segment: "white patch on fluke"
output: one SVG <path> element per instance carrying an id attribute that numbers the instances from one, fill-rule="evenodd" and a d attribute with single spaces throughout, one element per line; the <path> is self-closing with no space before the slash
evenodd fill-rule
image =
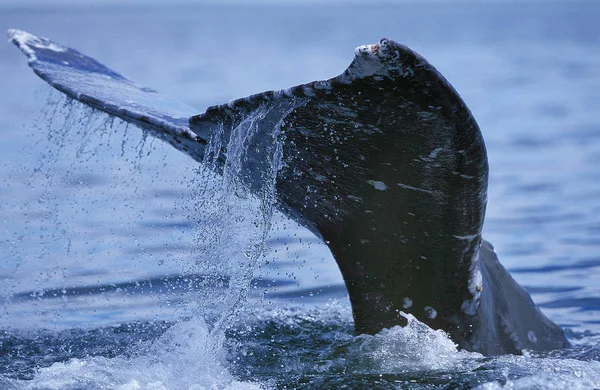
<path id="1" fill-rule="evenodd" d="M 376 75 L 389 76 L 389 72 L 382 65 L 378 58 L 380 44 L 375 45 L 361 45 L 354 50 L 355 55 L 355 59 L 350 68 L 348 68 L 348 74 L 350 77 L 349 81 L 354 79 L 363 78 Z"/>
<path id="2" fill-rule="evenodd" d="M 316 94 L 314 90 L 311 86 L 307 85 L 304 85 L 303 88 L 303 92 L 305 96 L 310 97 L 316 96 Z"/>
<path id="3" fill-rule="evenodd" d="M 380 181 L 371 180 L 367 180 L 367 183 L 371 185 L 377 190 L 384 191 L 388 188 L 384 182 Z"/>
<path id="4" fill-rule="evenodd" d="M 434 307 L 429 306 L 425 306 L 424 309 L 425 314 L 428 318 L 433 319 L 435 319 L 437 316 L 437 312 Z"/>
<path id="5" fill-rule="evenodd" d="M 445 149 L 446 148 L 438 147 L 440 148 L 436 148 L 429 154 L 429 158 L 434 159 L 436 158 L 439 153 Z"/>
<path id="6" fill-rule="evenodd" d="M 467 175 L 460 172 L 454 171 L 451 172 L 451 173 L 456 176 L 458 176 L 465 179 L 474 179 L 475 177 L 476 176 Z"/>
<path id="7" fill-rule="evenodd" d="M 397 183 L 398 186 L 402 188 L 417 191 L 427 193 L 433 193 L 433 191 L 421 188 L 415 187 L 401 183 Z"/>
<path id="8" fill-rule="evenodd" d="M 461 310 L 466 314 L 471 316 L 475 315 L 479 306 L 482 292 L 484 287 L 483 284 L 483 279 L 479 257 L 479 249 L 471 260 L 469 271 L 470 271 L 468 289 L 472 296 L 472 299 L 464 300 L 461 306 Z M 479 238 L 481 234 L 477 234 L 461 236 L 457 235 L 453 235 L 453 237 L 461 240 L 465 240 L 470 242 Z"/>
<path id="9" fill-rule="evenodd" d="M 318 181 L 321 182 L 328 182 L 328 178 L 318 173 L 314 172 L 312 172 L 313 177 Z"/>
<path id="10" fill-rule="evenodd" d="M 537 337 L 534 331 L 533 330 L 529 330 L 527 333 L 528 338 L 530 342 L 535 343 L 537 343 Z"/>
<path id="11" fill-rule="evenodd" d="M 523 346 L 517 334 L 517 333 L 511 324 L 507 319 L 506 317 L 501 315 L 500 318 L 500 324 L 504 333 L 510 338 L 513 343 L 515 348 L 520 351 L 523 349 Z"/>
<path id="12" fill-rule="evenodd" d="M 31 61 L 37 60 L 35 53 L 31 48 L 45 49 L 57 52 L 63 52 L 67 51 L 67 48 L 54 43 L 21 30 L 10 29 L 8 32 L 9 39 L 17 43 L 22 51 L 28 55 Z"/>
<path id="13" fill-rule="evenodd" d="M 351 195 L 347 195 L 347 198 L 352 200 L 356 202 L 361 202 L 362 200 L 363 199 L 357 196 Z"/>
<path id="14" fill-rule="evenodd" d="M 465 236 L 457 235 L 453 235 L 453 237 L 462 240 L 466 240 L 470 241 L 478 237 L 479 235 L 479 233 L 471 235 L 463 235 Z"/>

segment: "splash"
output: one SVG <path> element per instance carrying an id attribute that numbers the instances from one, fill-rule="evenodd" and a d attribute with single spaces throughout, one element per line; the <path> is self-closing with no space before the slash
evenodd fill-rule
<path id="1" fill-rule="evenodd" d="M 396 374 L 419 371 L 464 370 L 473 367 L 474 363 L 481 355 L 464 351 L 458 351 L 456 344 L 442 330 L 433 330 L 409 314 L 401 313 L 407 320 L 407 325 L 403 327 L 397 326 L 389 329 L 385 329 L 374 335 L 364 335 L 338 340 L 330 350 L 332 359 L 330 368 L 344 366 L 346 370 L 358 374 Z"/>
<path id="2" fill-rule="evenodd" d="M 31 382 L 11 381 L 14 388 L 118 388 L 125 389 L 148 388 L 164 389 L 193 388 L 261 388 L 252 381 L 237 382 L 228 371 L 223 344 L 226 329 L 235 321 L 236 314 L 244 304 L 252 286 L 253 273 L 260 264 L 271 223 L 275 198 L 275 180 L 281 161 L 281 147 L 278 136 L 281 123 L 265 123 L 269 110 L 258 110 L 254 115 L 242 119 L 232 130 L 222 126 L 215 134 L 212 141 L 216 155 L 208 155 L 192 185 L 197 185 L 192 194 L 190 219 L 194 219 L 197 230 L 196 248 L 191 251 L 196 261 L 180 264 L 181 274 L 200 273 L 205 276 L 179 307 L 180 319 L 163 336 L 133 352 L 133 356 L 74 358 L 40 369 Z M 48 136 L 40 141 L 49 145 L 32 177 L 45 179 L 45 194 L 39 204 L 53 208 L 48 212 L 58 230 L 42 240 L 46 246 L 66 244 L 66 248 L 47 247 L 47 256 L 63 256 L 55 260 L 56 265 L 92 261 L 92 252 L 85 253 L 70 242 L 77 242 L 80 234 L 67 225 L 80 214 L 85 221 L 89 199 L 77 196 L 69 185 L 65 190 L 74 192 L 64 196 L 61 191 L 64 179 L 77 175 L 77 164 L 88 165 L 83 169 L 111 170 L 113 162 L 125 160 L 133 177 L 144 173 L 143 161 L 152 148 L 144 133 L 133 149 L 127 147 L 126 136 L 117 146 L 117 156 L 103 149 L 104 144 L 115 146 L 113 121 L 91 109 L 82 107 L 67 99 L 59 98 L 47 107 Z M 71 291 L 63 287 L 68 281 L 67 275 L 63 273 L 55 277 L 45 275 L 38 281 L 40 306 L 48 307 L 48 303 L 57 302 L 54 296 L 47 296 L 46 291 Z M 56 320 L 74 307 L 67 293 L 63 293 L 63 301 L 50 316 Z M 131 187 L 129 178 L 112 185 L 111 190 L 135 192 L 141 187 L 118 189 L 119 184 Z M 95 306 L 102 300 L 111 301 L 110 294 L 102 294 L 96 299 Z M 106 314 L 120 306 L 114 302 L 107 303 Z M 219 162 L 221 150 L 227 150 L 226 163 Z M 249 192 L 249 180 L 258 191 Z M 133 215 L 129 220 L 138 221 L 142 216 Z M 69 196 L 65 213 L 62 203 Z M 258 172 L 250 179 L 249 172 Z M 128 208 L 125 203 L 119 213 Z M 259 141 L 261 150 L 256 149 Z"/>
<path id="3" fill-rule="evenodd" d="M 32 381 L 12 380 L 3 380 L 0 376 L 0 386 L 17 390 L 38 389 L 111 389 L 126 390 L 149 389 L 155 390 L 186 389 L 194 390 L 205 389 L 218 389 L 229 390 L 246 389 L 251 390 L 264 388 L 253 381 L 239 381 L 234 379 L 225 366 L 223 350 L 215 350 L 206 324 L 200 318 L 178 323 L 166 331 L 160 338 L 141 347 L 135 355 L 130 357 L 120 356 L 112 358 L 101 357 L 75 358 L 40 369 Z"/>
<path id="4" fill-rule="evenodd" d="M 91 157 L 98 152 L 98 148 L 89 151 L 90 140 L 93 134 L 97 134 L 101 138 L 114 127 L 114 119 L 103 116 L 95 115 L 92 109 L 80 105 L 56 92 L 51 92 L 41 119 L 33 125 L 33 131 L 31 135 L 32 150 L 39 149 L 43 152 L 35 158 L 35 166 L 19 167 L 23 172 L 16 172 L 15 187 L 21 186 L 19 197 L 21 204 L 10 210 L 11 203 L 3 209 L 5 217 L 12 219 L 13 237 L 10 243 L 11 256 L 6 263 L 14 266 L 11 276 L 12 285 L 4 284 L 0 288 L 0 296 L 4 298 L 4 313 L 0 317 L 10 317 L 12 309 L 12 298 L 15 292 L 23 288 L 18 281 L 25 279 L 36 296 L 41 297 L 47 288 L 58 288 L 64 286 L 66 279 L 64 260 L 73 254 L 73 241 L 76 241 L 77 233 L 69 228 L 61 216 L 65 211 L 63 200 L 67 197 L 66 191 L 69 186 L 80 185 L 84 178 L 72 165 L 72 161 L 90 161 Z M 34 260 L 45 267 L 30 267 Z M 75 204 L 67 206 L 73 209 Z M 58 311 L 52 311 L 57 315 Z"/>
<path id="5" fill-rule="evenodd" d="M 387 329 L 375 335 L 352 336 L 352 324 L 348 305 L 317 310 L 293 309 L 263 310 L 255 322 L 239 317 L 246 299 L 252 292 L 252 274 L 263 261 L 265 236 L 270 230 L 276 173 L 282 161 L 278 132 L 281 124 L 272 123 L 268 126 L 270 111 L 258 110 L 255 116 L 243 118 L 229 131 L 224 125 L 215 132 L 210 153 L 193 181 L 195 187 L 187 199 L 191 204 L 188 214 L 197 230 L 193 255 L 179 269 L 208 277 L 193 285 L 199 289 L 185 297 L 187 304 L 177 309 L 179 318 L 165 333 L 143 342 L 131 338 L 124 353 L 93 355 L 96 346 L 90 348 L 90 354 L 68 355 L 61 361 L 37 370 L 31 380 L 18 380 L 8 376 L 0 377 L 0 388 L 27 389 L 45 388 L 186 389 L 212 388 L 223 389 L 293 388 L 298 387 L 318 388 L 367 387 L 378 384 L 384 387 L 426 388 L 437 386 L 490 389 L 517 388 L 599 388 L 600 383 L 598 362 L 533 356 L 484 358 L 477 354 L 460 351 L 444 333 L 430 329 L 409 315 L 407 327 Z M 64 182 L 56 178 L 75 175 L 75 168 L 56 161 L 71 159 L 101 165 L 108 163 L 96 138 L 123 131 L 89 109 L 79 110 L 70 103 L 61 102 L 56 114 L 66 125 L 52 125 L 51 141 L 44 162 L 33 176 L 60 185 Z M 124 186 L 123 191 L 143 190 L 144 186 L 129 182 L 149 171 L 144 165 L 149 153 L 155 149 L 149 138 L 127 136 L 121 140 L 115 160 L 128 162 L 132 166 L 114 186 Z M 77 239 L 77 234 L 68 230 L 58 210 L 50 215 L 63 230 L 53 234 L 47 245 L 63 244 L 62 238 Z M 55 274 L 43 276 L 36 282 L 40 286 L 64 283 L 67 278 L 58 267 Z M 60 261 L 73 257 L 74 265 L 86 258 L 82 249 L 73 246 Z M 144 301 L 138 297 L 133 304 L 105 308 L 106 314 L 116 308 L 135 311 Z M 62 290 L 40 288 L 38 298 L 47 300 L 39 307 L 48 308 L 48 295 Z M 66 301 L 53 310 L 56 319 L 74 305 L 73 301 Z M 152 255 L 141 254 L 145 260 L 137 263 L 138 272 L 146 272 Z M 47 190 L 46 206 L 62 198 Z M 48 351 L 35 365 L 44 366 L 53 353 Z M 88 203 L 79 200 L 73 213 L 83 212 Z M 47 246 L 48 256 L 56 256 L 56 248 Z M 83 344 L 87 338 L 78 336 L 72 342 Z M 258 143 L 265 146 L 257 153 L 254 146 Z M 37 345 L 28 352 L 40 353 Z M 142 215 L 132 215 L 131 220 L 139 220 Z M 110 300 L 110 294 L 101 294 L 103 299 Z M 257 154 L 264 154 L 264 160 L 258 161 Z M 224 152 L 231 158 L 222 160 Z M 98 346 L 108 342 L 97 340 Z M 249 187 L 261 189 L 250 192 Z M 164 283 L 167 289 L 175 286 Z"/>
<path id="6" fill-rule="evenodd" d="M 405 327 L 396 326 L 392 328 L 383 330 L 374 336 L 364 335 L 358 337 L 353 346 L 361 352 L 363 363 L 356 367 L 360 370 L 370 367 L 376 372 L 395 373 L 412 371 L 431 370 L 464 369 L 463 364 L 467 359 L 472 359 L 480 355 L 457 350 L 456 344 L 442 330 L 433 330 L 409 314 L 400 313 L 407 319 L 408 323 Z"/>
<path id="7" fill-rule="evenodd" d="M 198 300 L 204 302 L 211 301 L 216 304 L 211 307 L 192 304 L 192 315 L 210 316 L 210 311 L 219 313 L 211 322 L 214 326 L 212 332 L 218 345 L 223 343 L 225 331 L 235 320 L 236 316 L 246 301 L 251 290 L 253 275 L 265 260 L 266 242 L 271 227 L 276 197 L 276 178 L 282 162 L 281 126 L 286 115 L 304 101 L 282 102 L 280 106 L 263 107 L 235 120 L 233 125 L 223 122 L 217 124 L 209 141 L 202 166 L 193 182 L 195 204 L 190 213 L 198 218 L 195 222 L 198 230 L 196 255 L 197 261 L 189 268 L 193 272 L 218 276 L 226 274 L 228 282 L 220 292 L 209 288 L 198 289 Z"/>

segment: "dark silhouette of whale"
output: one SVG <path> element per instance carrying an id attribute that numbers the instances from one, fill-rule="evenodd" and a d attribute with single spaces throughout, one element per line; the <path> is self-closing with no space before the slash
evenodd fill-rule
<path id="1" fill-rule="evenodd" d="M 9 30 L 9 37 L 29 58 L 29 64 L 36 74 L 69 97 L 132 123 L 201 162 L 207 153 L 216 154 L 217 169 L 227 162 L 227 149 L 209 144 L 216 133 L 223 141 L 250 117 L 258 134 L 252 140 L 239 175 L 242 182 L 255 192 L 260 193 L 260 176 L 272 167 L 264 161 L 265 148 L 274 147 L 264 140 L 275 137 L 281 141 L 282 164 L 276 179 L 277 207 L 326 241 L 342 273 L 350 298 L 357 333 L 373 333 L 406 322 L 400 312 L 410 313 L 432 328 L 445 330 L 460 347 L 488 355 L 552 350 L 570 346 L 560 327 L 543 315 L 523 288 L 519 286 L 499 262 L 491 244 L 481 238 L 487 198 L 488 166 L 485 144 L 476 121 L 456 91 L 434 67 L 410 48 L 384 38 L 378 44 L 358 47 L 351 65 L 339 76 L 278 91 L 269 91 L 208 108 L 204 114 L 196 115 L 197 111 L 138 85 L 75 50 L 21 31 Z"/>

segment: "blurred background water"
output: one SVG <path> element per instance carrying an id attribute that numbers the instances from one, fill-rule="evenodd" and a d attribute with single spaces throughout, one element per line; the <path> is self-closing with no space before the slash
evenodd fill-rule
<path id="1" fill-rule="evenodd" d="M 202 173 L 191 159 L 141 132 L 62 98 L 34 75 L 17 49 L 9 43 L 0 46 L 0 299 L 0 388 L 298 388 L 470 388 L 480 385 L 486 388 L 600 388 L 600 69 L 600 4 L 596 2 L 421 2 L 288 5 L 233 3 L 221 4 L 152 4 L 0 3 L 0 29 L 19 28 L 47 37 L 86 53 L 125 76 L 199 109 L 268 89 L 277 89 L 339 74 L 352 60 L 354 47 L 388 37 L 410 46 L 431 61 L 461 94 L 478 120 L 487 144 L 491 171 L 485 237 L 494 244 L 501 260 L 548 316 L 564 327 L 575 349 L 542 356 L 485 358 L 457 350 L 445 336 L 416 324 L 372 337 L 353 337 L 349 302 L 339 272 L 325 245 L 278 213 L 274 215 L 261 268 L 247 262 L 243 250 L 252 240 L 248 232 L 256 227 L 256 208 L 250 200 L 206 190 L 206 184 L 219 181 Z M 231 282 L 248 276 L 253 269 L 247 305 L 235 302 L 247 294 Z M 215 337 L 214 326 L 223 317 L 224 337 Z"/>

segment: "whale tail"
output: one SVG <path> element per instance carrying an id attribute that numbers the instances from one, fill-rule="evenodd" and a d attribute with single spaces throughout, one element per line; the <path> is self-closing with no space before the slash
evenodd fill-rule
<path id="1" fill-rule="evenodd" d="M 73 99 L 135 125 L 170 144 L 200 162 L 207 142 L 205 140 L 189 131 L 188 120 L 197 110 L 177 101 L 164 97 L 153 90 L 139 85 L 108 68 L 97 61 L 73 49 L 44 38 L 20 30 L 10 29 L 8 33 L 9 40 L 15 44 L 28 58 L 28 64 L 37 75 L 53 87 Z"/>
<path id="2" fill-rule="evenodd" d="M 261 177 L 270 166 L 264 163 L 265 145 L 280 150 L 282 157 L 276 181 L 278 208 L 322 238 L 328 244 L 345 280 L 358 333 L 374 333 L 406 321 L 400 312 L 409 312 L 433 328 L 446 330 L 461 347 L 487 354 L 518 353 L 523 349 L 548 350 L 568 345 L 561 330 L 536 309 L 528 294 L 514 281 L 498 261 L 493 249 L 481 236 L 487 197 L 488 166 L 485 146 L 478 125 L 457 92 L 433 66 L 412 50 L 389 39 L 357 48 L 351 65 L 339 76 L 278 91 L 269 91 L 208 108 L 204 114 L 196 115 L 197 111 L 138 85 L 75 50 L 22 31 L 9 30 L 9 37 L 29 58 L 29 64 L 37 75 L 71 98 L 138 126 L 201 162 L 207 153 L 215 153 L 216 169 L 227 160 L 226 142 L 210 142 L 214 136 L 227 140 L 233 130 L 251 119 L 254 130 L 239 175 L 242 182 L 255 192 L 260 191 Z"/>

